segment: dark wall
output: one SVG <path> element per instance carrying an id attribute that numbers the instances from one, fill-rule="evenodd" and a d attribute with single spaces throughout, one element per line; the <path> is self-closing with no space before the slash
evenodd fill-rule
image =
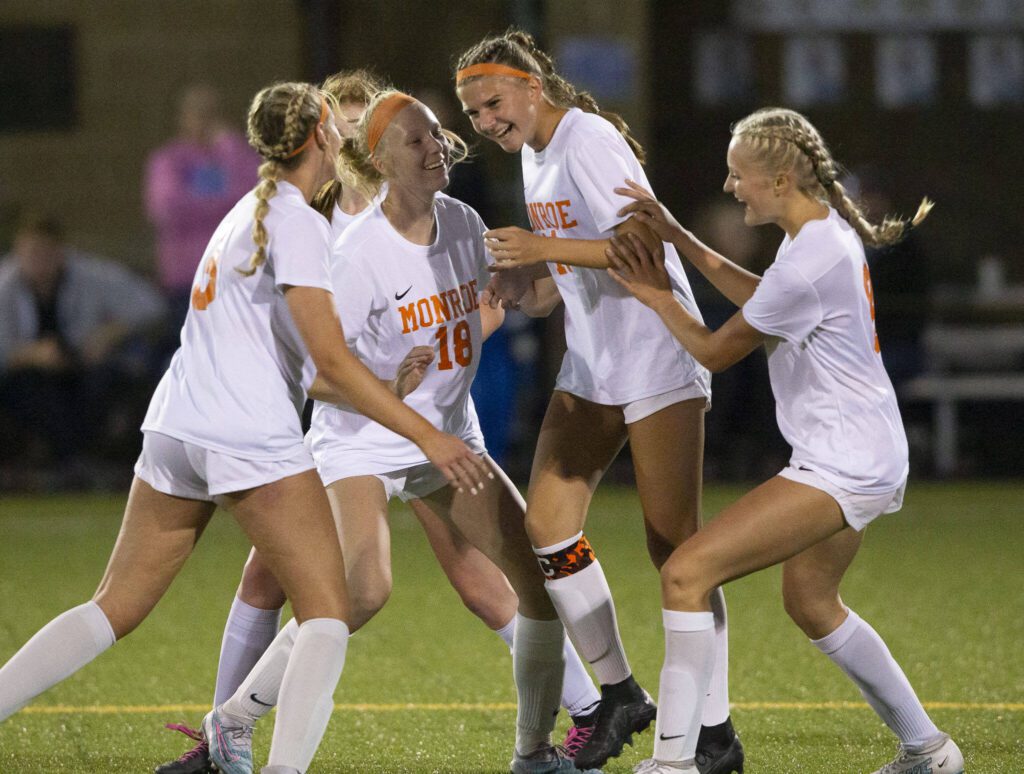
<path id="1" fill-rule="evenodd" d="M 874 35 L 863 33 L 841 34 L 848 58 L 849 98 L 840 104 L 803 111 L 825 136 L 838 160 L 851 170 L 870 164 L 878 169 L 898 212 L 911 215 L 923 195 L 933 198 L 938 204 L 919 236 L 930 260 L 934 261 L 933 279 L 938 282 L 973 282 L 977 258 L 987 253 L 1001 254 L 1016 281 L 1024 280 L 1024 247 L 1019 237 L 1020 207 L 1024 200 L 1024 155 L 1020 138 L 1021 109 L 980 110 L 972 106 L 967 96 L 966 32 L 929 32 L 938 42 L 940 75 L 939 99 L 931 106 L 909 110 L 886 110 L 874 100 Z M 745 104 L 710 108 L 695 101 L 693 84 L 693 43 L 700 30 L 730 26 L 730 4 L 709 0 L 683 3 L 670 0 L 654 0 L 650 33 L 652 160 L 650 174 L 662 197 L 684 217 L 689 217 L 724 184 L 729 125 L 756 108 L 781 103 L 782 33 L 750 33 L 756 71 L 756 95 Z"/>

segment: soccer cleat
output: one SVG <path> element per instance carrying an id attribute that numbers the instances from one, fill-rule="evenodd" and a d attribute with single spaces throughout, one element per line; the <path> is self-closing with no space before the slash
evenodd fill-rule
<path id="1" fill-rule="evenodd" d="M 700 774 L 743 774 L 744 766 L 744 750 L 739 738 L 732 726 L 731 720 L 727 719 L 720 725 L 712 728 L 702 727 L 698 740 L 695 758 L 695 763 Z M 717 732 L 713 735 L 710 731 Z"/>
<path id="2" fill-rule="evenodd" d="M 578 752 L 582 749 L 592 736 L 597 714 L 597 709 L 586 715 L 572 716 L 572 724 L 568 731 L 562 746 L 567 757 L 574 760 Z"/>
<path id="3" fill-rule="evenodd" d="M 175 760 L 158 766 L 154 770 L 154 774 L 208 774 L 212 771 L 210 764 L 208 744 L 200 732 L 181 724 L 165 724 L 166 728 L 181 732 L 198 743 L 194 747 Z"/>
<path id="4" fill-rule="evenodd" d="M 252 743 L 253 727 L 233 719 L 218 708 L 210 712 L 203 720 L 202 732 L 209 745 L 209 755 L 213 770 L 222 774 L 253 774 Z"/>
<path id="5" fill-rule="evenodd" d="M 894 760 L 872 774 L 964 774 L 964 760 L 961 752 L 953 740 L 947 735 L 943 735 L 939 740 L 925 748 L 913 752 L 901 745 L 899 756 Z"/>
<path id="6" fill-rule="evenodd" d="M 699 769 L 692 765 L 678 765 L 660 762 L 652 758 L 644 760 L 633 769 L 633 774 L 699 774 Z"/>
<path id="7" fill-rule="evenodd" d="M 621 683 L 602 686 L 602 694 L 591 736 L 577 753 L 574 759 L 579 768 L 599 768 L 610 758 L 620 755 L 625 744 L 632 744 L 632 734 L 645 731 L 655 719 L 657 708 L 648 694 L 631 676 Z"/>
<path id="8" fill-rule="evenodd" d="M 578 769 L 573 761 L 565 755 L 564 751 L 556 747 L 548 747 L 526 756 L 522 756 L 516 751 L 510 766 L 510 774 L 603 774 L 599 769 Z"/>

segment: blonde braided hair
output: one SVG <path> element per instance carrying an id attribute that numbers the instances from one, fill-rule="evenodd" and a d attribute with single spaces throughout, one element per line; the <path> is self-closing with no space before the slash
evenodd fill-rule
<path id="1" fill-rule="evenodd" d="M 538 47 L 532 35 L 511 26 L 503 35 L 484 39 L 465 51 L 457 60 L 456 71 L 461 70 L 475 64 L 488 63 L 504 64 L 538 76 L 542 81 L 544 93 L 556 107 L 567 108 L 577 107 L 585 112 L 598 115 L 610 122 L 622 135 L 641 164 L 646 163 L 646 153 L 641 145 L 631 134 L 628 125 L 620 115 L 607 111 L 602 111 L 590 93 L 585 91 L 580 92 L 569 82 L 558 74 L 551 57 Z"/>
<path id="2" fill-rule="evenodd" d="M 751 150 L 762 167 L 772 172 L 790 171 L 795 175 L 797 187 L 808 196 L 831 205 L 857 232 L 865 244 L 874 247 L 890 245 L 902 240 L 910 229 L 917 226 L 931 211 L 934 203 L 925 196 L 913 218 L 908 220 L 886 216 L 879 226 L 868 221 L 862 209 L 848 194 L 845 188 L 838 180 L 842 170 L 831 154 L 818 130 L 801 114 L 785 108 L 764 108 L 749 115 L 732 126 L 732 136 L 740 139 Z"/>
<path id="3" fill-rule="evenodd" d="M 247 133 L 249 143 L 264 159 L 258 170 L 260 181 L 254 190 L 257 199 L 252 236 L 257 248 L 245 268 L 236 269 L 245 276 L 251 276 L 266 261 L 268 237 L 263 221 L 269 211 L 269 200 L 275 196 L 282 171 L 297 167 L 306 152 L 292 155 L 307 139 L 315 129 L 320 119 L 323 95 L 317 87 L 309 83 L 283 82 L 264 88 L 254 98 L 248 114 Z"/>

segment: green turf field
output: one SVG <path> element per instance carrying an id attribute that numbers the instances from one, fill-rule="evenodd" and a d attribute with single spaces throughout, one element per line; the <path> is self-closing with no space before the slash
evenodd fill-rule
<path id="1" fill-rule="evenodd" d="M 969 773 L 1024 773 L 1024 484 L 914 484 L 903 511 L 873 526 L 843 588 L 846 601 L 882 633 L 941 727 L 953 734 L 966 754 Z M 338 706 L 311 772 L 507 772 L 514 720 L 510 659 L 500 640 L 463 609 L 435 564 L 415 521 L 398 510 L 393 519 L 395 592 L 387 608 L 353 639 L 336 699 Z M 41 774 L 48 772 L 145 772 L 184 749 L 185 738 L 162 729 L 163 721 L 198 723 L 211 694 L 222 627 L 248 546 L 231 518 L 219 513 L 171 592 L 137 633 L 0 726 L 0 773 Z M 781 611 L 779 572 L 772 570 L 730 585 L 732 715 L 747 748 L 747 774 L 870 772 L 894 756 L 896 742 L 838 670 L 803 638 Z M 0 662 L 4 660 L 54 615 L 89 598 L 101 574 L 120 522 L 121 497 L 0 499 Z M 656 691 L 662 648 L 657 576 L 647 562 L 636 500 L 629 489 L 604 488 L 596 501 L 587 530 L 615 592 L 623 636 L 639 681 Z M 652 750 L 650 731 L 604 771 L 625 772 Z M 715 486 L 706 493 L 706 513 L 713 514 L 742 490 Z M 265 761 L 270 719 L 257 732 L 257 763 Z"/>

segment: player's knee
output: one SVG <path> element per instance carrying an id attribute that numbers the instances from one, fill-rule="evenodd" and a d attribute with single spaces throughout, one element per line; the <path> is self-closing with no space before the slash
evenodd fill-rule
<path id="1" fill-rule="evenodd" d="M 483 621 L 489 628 L 496 629 L 507 623 L 515 612 L 518 605 L 518 597 L 502 574 L 499 582 L 474 582 L 474 578 L 452 578 L 452 583 L 462 602 L 468 610 Z"/>
<path id="2" fill-rule="evenodd" d="M 251 560 L 247 563 L 237 592 L 240 599 L 253 607 L 268 610 L 277 609 L 283 606 L 286 600 L 286 596 L 276 577 L 263 562 Z"/>
<path id="3" fill-rule="evenodd" d="M 660 574 L 663 601 L 666 607 L 674 609 L 700 609 L 707 604 L 710 593 L 718 584 L 709 577 L 707 570 L 697 556 L 691 555 L 677 549 L 662 566 Z"/>
<path id="4" fill-rule="evenodd" d="M 391 576 L 382 574 L 369 578 L 364 578 L 356 582 L 351 582 L 348 591 L 352 620 L 350 626 L 353 631 L 363 625 L 381 610 L 390 598 L 392 587 Z"/>
<path id="5" fill-rule="evenodd" d="M 831 625 L 842 606 L 838 596 L 832 593 L 822 594 L 796 583 L 788 583 L 783 585 L 783 603 L 785 611 L 796 625 L 809 637 L 816 639 L 826 635 L 831 631 Z"/>

